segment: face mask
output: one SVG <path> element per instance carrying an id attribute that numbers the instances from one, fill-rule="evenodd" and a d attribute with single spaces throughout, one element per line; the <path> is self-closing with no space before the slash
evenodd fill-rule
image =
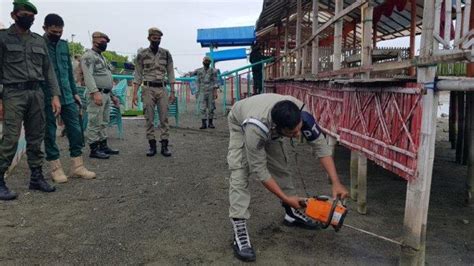
<path id="1" fill-rule="evenodd" d="M 208 68 L 210 65 L 210 63 L 203 63 L 204 67 Z"/>
<path id="2" fill-rule="evenodd" d="M 34 16 L 17 16 L 17 20 L 15 22 L 18 26 L 25 30 L 29 30 L 32 25 L 34 21 Z"/>
<path id="3" fill-rule="evenodd" d="M 61 36 L 50 34 L 47 35 L 47 36 L 50 41 L 54 43 L 56 43 L 60 40 Z"/>
<path id="4" fill-rule="evenodd" d="M 160 42 L 158 41 L 150 41 L 150 45 L 153 49 L 157 49 L 159 46 Z"/>
<path id="5" fill-rule="evenodd" d="M 103 52 L 106 51 L 107 47 L 107 43 L 98 43 L 97 48 Z"/>

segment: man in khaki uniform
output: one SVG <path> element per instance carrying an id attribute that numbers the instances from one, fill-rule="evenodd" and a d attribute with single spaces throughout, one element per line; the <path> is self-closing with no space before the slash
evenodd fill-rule
<path id="1" fill-rule="evenodd" d="M 214 110 L 216 109 L 215 105 L 215 101 L 218 95 L 217 91 L 219 87 L 218 73 L 216 69 L 210 67 L 211 61 L 210 57 L 207 56 L 203 58 L 203 67 L 195 70 L 188 75 L 193 76 L 197 77 L 196 83 L 197 81 L 198 91 L 196 96 L 200 101 L 200 108 L 202 119 L 202 124 L 200 129 L 215 128 L 213 124 Z"/>
<path id="2" fill-rule="evenodd" d="M 148 30 L 148 39 L 150 43 L 149 47 L 140 51 L 137 55 L 137 62 L 135 68 L 134 80 L 133 85 L 134 90 L 133 95 L 133 104 L 137 105 L 137 95 L 138 89 L 143 83 L 142 90 L 142 99 L 144 106 L 144 113 L 146 121 L 146 136 L 149 142 L 149 150 L 146 155 L 150 157 L 155 155 L 157 151 L 154 129 L 155 108 L 158 104 L 161 133 L 161 154 L 166 157 L 172 156 L 168 148 L 169 140 L 168 103 L 175 101 L 174 83 L 175 81 L 173 61 L 172 57 L 169 51 L 163 48 L 159 47 L 163 33 L 157 28 L 153 27 Z M 165 86 L 170 83 L 171 89 L 169 96 Z"/>
<path id="3" fill-rule="evenodd" d="M 234 241 L 233 245 L 235 254 L 239 259 L 246 261 L 252 261 L 256 259 L 255 253 L 251 245 L 245 221 L 251 217 L 248 208 L 250 203 L 249 174 L 255 174 L 265 187 L 282 201 L 285 211 L 284 224 L 292 226 L 299 226 L 311 229 L 316 229 L 320 226 L 300 211 L 302 198 L 297 196 L 292 182 L 283 143 L 283 137 L 294 138 L 299 137 L 302 132 L 308 143 L 313 147 L 316 154 L 332 181 L 332 193 L 335 198 L 339 194 L 343 199 L 348 193 L 345 187 L 339 181 L 331 153 L 324 136 L 315 121 L 312 115 L 303 109 L 303 103 L 292 96 L 286 96 L 275 94 L 261 94 L 240 101 L 235 104 L 228 115 L 228 119 L 230 135 L 228 155 L 227 159 L 231 172 L 229 194 L 230 207 L 229 212 L 234 231 Z"/>
<path id="4" fill-rule="evenodd" d="M 8 29 L 0 31 L 0 84 L 4 85 L 2 94 L 4 115 L 3 130 L 3 136 L 0 146 L 0 200 L 12 200 L 16 198 L 17 194 L 9 190 L 4 181 L 4 175 L 10 165 L 15 155 L 21 130 L 22 122 L 25 129 L 25 137 L 27 144 L 26 151 L 28 159 L 28 164 L 31 170 L 30 189 L 46 192 L 52 192 L 56 190 L 45 181 L 42 170 L 44 155 L 41 148 L 45 132 L 44 93 L 40 86 L 43 82 L 47 83 L 51 96 L 52 111 L 56 116 L 60 113 L 61 107 L 59 99 L 60 92 L 56 77 L 48 56 L 48 49 L 42 36 L 30 31 L 37 9 L 32 3 L 26 0 L 14 0 L 11 18 L 16 22 Z"/>
<path id="5" fill-rule="evenodd" d="M 90 153 L 89 157 L 100 159 L 107 159 L 112 155 L 118 154 L 120 151 L 112 149 L 108 146 L 106 130 L 110 119 L 110 104 L 112 100 L 116 106 L 119 104 L 118 98 L 112 95 L 113 81 L 111 67 L 108 61 L 104 58 L 102 54 L 107 48 L 107 44 L 110 40 L 106 34 L 99 32 L 94 32 L 92 35 L 93 45 L 92 49 L 86 51 L 81 59 L 81 66 L 83 74 L 85 86 L 90 97 L 89 103 L 87 108 L 88 118 L 88 125 L 86 131 L 87 141 L 90 147 Z"/>

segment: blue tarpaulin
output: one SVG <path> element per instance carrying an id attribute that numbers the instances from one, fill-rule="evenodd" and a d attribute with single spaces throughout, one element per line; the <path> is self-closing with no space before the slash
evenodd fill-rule
<path id="1" fill-rule="evenodd" d="M 204 29 L 198 29 L 197 42 L 201 44 L 202 47 L 210 47 L 211 45 L 215 47 L 230 46 L 245 46 L 252 45 L 255 40 L 255 26 L 245 26 L 243 27 L 214 28 Z"/>
<path id="2" fill-rule="evenodd" d="M 243 59 L 247 58 L 246 49 L 244 48 L 240 48 L 236 49 L 231 49 L 219 51 L 215 51 L 211 53 L 206 53 L 206 55 L 213 58 L 214 62 L 230 60 Z"/>

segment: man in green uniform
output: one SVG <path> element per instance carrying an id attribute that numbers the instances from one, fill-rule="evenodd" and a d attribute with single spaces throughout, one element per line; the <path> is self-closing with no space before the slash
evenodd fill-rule
<path id="1" fill-rule="evenodd" d="M 263 85 L 262 81 L 263 77 L 263 64 L 259 64 L 252 66 L 252 72 L 254 89 L 253 89 L 255 94 L 261 94 L 263 90 Z M 260 46 L 257 44 L 252 45 L 252 50 L 249 56 L 249 61 L 253 64 L 261 61 L 267 59 L 272 58 L 269 56 L 263 56 L 260 50 Z"/>
<path id="2" fill-rule="evenodd" d="M 14 0 L 11 18 L 16 22 L 8 29 L 0 31 L 0 84 L 4 85 L 2 98 L 4 106 L 3 138 L 0 145 L 0 200 L 11 200 L 16 198 L 17 194 L 7 188 L 4 179 L 4 175 L 11 163 L 16 152 L 22 124 L 23 123 L 27 145 L 26 150 L 28 164 L 31 170 L 30 189 L 46 192 L 52 192 L 56 190 L 45 181 L 42 171 L 44 154 L 41 149 L 45 131 L 44 96 L 40 83 L 46 82 L 52 96 L 52 110 L 55 115 L 59 115 L 61 108 L 59 98 L 60 92 L 55 74 L 48 57 L 46 44 L 41 36 L 30 31 L 37 9 L 32 3 L 26 0 Z"/>
<path id="3" fill-rule="evenodd" d="M 79 120 L 79 115 L 78 106 L 82 105 L 80 96 L 77 93 L 67 41 L 61 40 L 64 24 L 63 18 L 56 14 L 49 14 L 45 17 L 43 29 L 45 30 L 44 38 L 48 48 L 48 53 L 56 74 L 61 91 L 61 117 L 65 126 L 66 133 L 69 143 L 69 149 L 72 162 L 71 168 L 69 174 L 70 177 L 79 177 L 87 179 L 95 178 L 96 174 L 86 169 L 84 166 L 82 155 L 83 139 L 83 134 Z M 56 118 L 50 106 L 45 106 L 47 124 L 46 129 L 45 142 L 46 160 L 50 162 L 51 166 L 51 175 L 53 180 L 58 183 L 67 182 L 67 177 L 64 173 L 59 157 L 60 156 L 59 149 L 56 143 L 56 133 L 57 129 Z M 44 88 L 46 104 L 51 100 L 51 94 L 49 89 Z"/>
<path id="4" fill-rule="evenodd" d="M 87 141 L 90 147 L 90 158 L 108 159 L 110 155 L 118 154 L 119 150 L 114 150 L 108 147 L 106 130 L 110 119 L 110 103 L 112 100 L 115 105 L 119 105 L 119 99 L 112 95 L 113 82 L 111 69 L 112 68 L 108 61 L 104 58 L 102 54 L 107 48 L 107 44 L 110 40 L 106 34 L 99 32 L 92 33 L 93 48 L 85 52 L 81 59 L 81 66 L 87 91 L 90 96 L 90 100 L 87 108 L 88 118 L 88 126 L 86 132 Z"/>
<path id="5" fill-rule="evenodd" d="M 133 95 L 133 104 L 137 105 L 137 95 L 138 89 L 143 82 L 142 93 L 142 99 L 144 106 L 144 113 L 146 121 L 146 136 L 148 140 L 150 148 L 146 155 L 150 157 L 155 155 L 157 151 L 154 129 L 155 108 L 158 106 L 161 132 L 161 154 L 166 157 L 172 156 L 168 148 L 169 140 L 168 103 L 176 101 L 175 96 L 174 87 L 175 77 L 174 73 L 173 60 L 170 52 L 166 49 L 159 47 L 163 33 L 157 28 L 153 27 L 148 30 L 148 39 L 150 43 L 149 48 L 144 49 L 137 54 L 137 61 L 135 69 L 133 86 L 134 90 Z M 171 89 L 169 96 L 165 86 L 170 83 Z"/>
<path id="6" fill-rule="evenodd" d="M 215 105 L 215 101 L 218 96 L 217 91 L 219 87 L 218 73 L 216 69 L 210 67 L 211 61 L 210 57 L 207 56 L 203 58 L 203 67 L 196 70 L 190 73 L 190 76 L 197 76 L 196 82 L 198 87 L 198 91 L 195 97 L 200 100 L 200 108 L 202 119 L 202 124 L 200 129 L 215 128 L 213 124 L 214 110 L 216 109 Z"/>
<path id="7" fill-rule="evenodd" d="M 234 241 L 233 245 L 235 254 L 239 259 L 246 261 L 252 261 L 256 259 L 255 253 L 250 241 L 245 221 L 251 217 L 248 208 L 250 203 L 249 174 L 255 174 L 265 187 L 280 199 L 285 210 L 284 224 L 291 226 L 299 226 L 310 229 L 316 229 L 320 226 L 300 211 L 302 198 L 297 196 L 292 182 L 283 143 L 283 137 L 296 138 L 302 134 L 313 148 L 316 155 L 332 181 L 332 193 L 334 197 L 339 195 L 343 198 L 349 194 L 346 188 L 340 183 L 331 154 L 324 136 L 310 113 L 303 109 L 304 103 L 291 96 L 286 96 L 275 94 L 261 94 L 237 102 L 232 108 L 228 116 L 229 129 L 230 133 L 229 148 L 227 160 L 231 172 L 229 194 L 230 207 L 229 212 L 234 231 Z"/>

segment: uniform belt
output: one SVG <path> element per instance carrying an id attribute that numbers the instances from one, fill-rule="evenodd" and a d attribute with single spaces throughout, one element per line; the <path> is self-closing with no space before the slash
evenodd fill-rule
<path id="1" fill-rule="evenodd" d="M 108 93 L 112 90 L 110 89 L 106 89 L 98 88 L 99 91 L 103 93 Z"/>
<path id="2" fill-rule="evenodd" d="M 146 86 L 153 87 L 164 87 L 165 84 L 166 86 L 166 82 L 162 81 L 145 81 L 142 83 Z"/>
<path id="3" fill-rule="evenodd" d="M 10 88 L 14 88 L 22 90 L 35 90 L 40 88 L 40 82 L 38 81 L 30 81 L 26 82 L 22 82 L 16 83 L 4 84 L 5 87 Z"/>

